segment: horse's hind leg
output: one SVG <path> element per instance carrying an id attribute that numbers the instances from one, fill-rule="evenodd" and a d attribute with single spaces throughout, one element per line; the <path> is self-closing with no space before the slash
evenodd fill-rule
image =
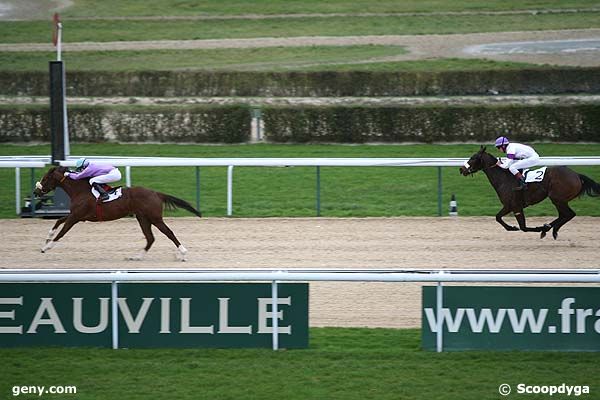
<path id="1" fill-rule="evenodd" d="M 559 213 L 558 218 L 553 221 L 549 224 L 552 228 L 552 233 L 555 240 L 557 239 L 559 229 L 568 222 L 576 216 L 576 213 L 569 207 L 567 203 L 562 203 L 553 201 L 553 202 L 557 209 Z"/>
<path id="2" fill-rule="evenodd" d="M 178 250 L 177 257 L 179 260 L 184 261 L 186 260 L 187 249 L 180 243 L 171 230 L 164 222 L 162 219 L 161 220 L 153 223 L 160 231 L 164 234 L 174 243 Z"/>
<path id="3" fill-rule="evenodd" d="M 519 225 L 520 230 L 524 232 L 542 232 L 547 231 L 547 228 L 543 226 L 539 227 L 527 227 L 526 224 L 526 219 L 522 209 L 514 213 L 515 217 L 516 218 Z"/>
<path id="4" fill-rule="evenodd" d="M 147 243 L 145 247 L 138 255 L 127 258 L 130 260 L 137 261 L 142 260 L 147 253 L 151 247 L 155 240 L 151 227 L 151 223 L 145 216 L 136 214 L 136 218 L 146 239 Z"/>
<path id="5" fill-rule="evenodd" d="M 66 216 L 59 218 L 55 224 L 48 233 L 47 237 L 45 241 L 46 245 L 49 242 L 53 239 L 57 232 L 58 227 L 65 222 L 68 217 L 69 216 Z"/>

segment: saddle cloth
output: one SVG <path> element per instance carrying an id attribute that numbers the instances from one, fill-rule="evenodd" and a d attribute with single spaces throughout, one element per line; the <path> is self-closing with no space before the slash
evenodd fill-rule
<path id="1" fill-rule="evenodd" d="M 105 185 L 105 191 L 106 189 L 109 196 L 109 198 L 102 203 L 110 202 L 122 197 L 122 188 L 121 186 L 114 188 L 112 188 L 107 185 Z M 98 199 L 100 195 L 98 191 L 94 188 L 93 187 L 91 191 L 97 200 Z"/>
<path id="2" fill-rule="evenodd" d="M 543 167 L 538 169 L 532 170 L 527 169 L 523 171 L 523 176 L 525 177 L 525 181 L 526 183 L 537 182 L 541 182 L 544 178 L 547 167 Z"/>

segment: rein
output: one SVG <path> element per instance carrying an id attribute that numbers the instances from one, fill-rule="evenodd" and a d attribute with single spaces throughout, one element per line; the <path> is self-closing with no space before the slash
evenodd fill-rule
<path id="1" fill-rule="evenodd" d="M 497 166 L 498 158 L 496 158 L 496 162 L 495 163 L 488 166 L 482 168 L 481 171 L 485 171 Z M 472 175 L 474 173 L 469 166 L 469 171 Z"/>
<path id="2" fill-rule="evenodd" d="M 486 167 L 482 168 L 483 172 L 484 171 L 488 170 L 497 166 L 497 163 L 499 160 L 496 156 L 495 159 L 496 162 Z"/>
<path id="3" fill-rule="evenodd" d="M 495 164 L 493 164 L 489 166 L 483 168 L 484 171 L 495 167 L 497 166 L 496 162 Z"/>

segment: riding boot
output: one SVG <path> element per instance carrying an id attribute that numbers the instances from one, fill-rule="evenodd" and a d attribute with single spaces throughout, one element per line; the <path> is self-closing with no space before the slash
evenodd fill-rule
<path id="1" fill-rule="evenodd" d="M 101 184 L 97 183 L 93 183 L 92 185 L 99 193 L 99 201 L 104 201 L 108 200 L 109 196 L 107 192 L 104 189 Z"/>
<path id="2" fill-rule="evenodd" d="M 519 191 L 526 190 L 527 188 L 527 186 L 524 178 L 521 172 L 519 172 L 514 176 L 518 179 L 519 185 L 512 190 Z"/>

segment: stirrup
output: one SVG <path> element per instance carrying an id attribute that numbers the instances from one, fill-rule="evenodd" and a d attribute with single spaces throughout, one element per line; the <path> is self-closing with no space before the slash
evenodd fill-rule
<path id="1" fill-rule="evenodd" d="M 96 183 L 92 185 L 95 190 L 99 193 L 98 199 L 98 202 L 102 202 L 108 200 L 110 196 L 109 195 L 100 184 Z"/>

